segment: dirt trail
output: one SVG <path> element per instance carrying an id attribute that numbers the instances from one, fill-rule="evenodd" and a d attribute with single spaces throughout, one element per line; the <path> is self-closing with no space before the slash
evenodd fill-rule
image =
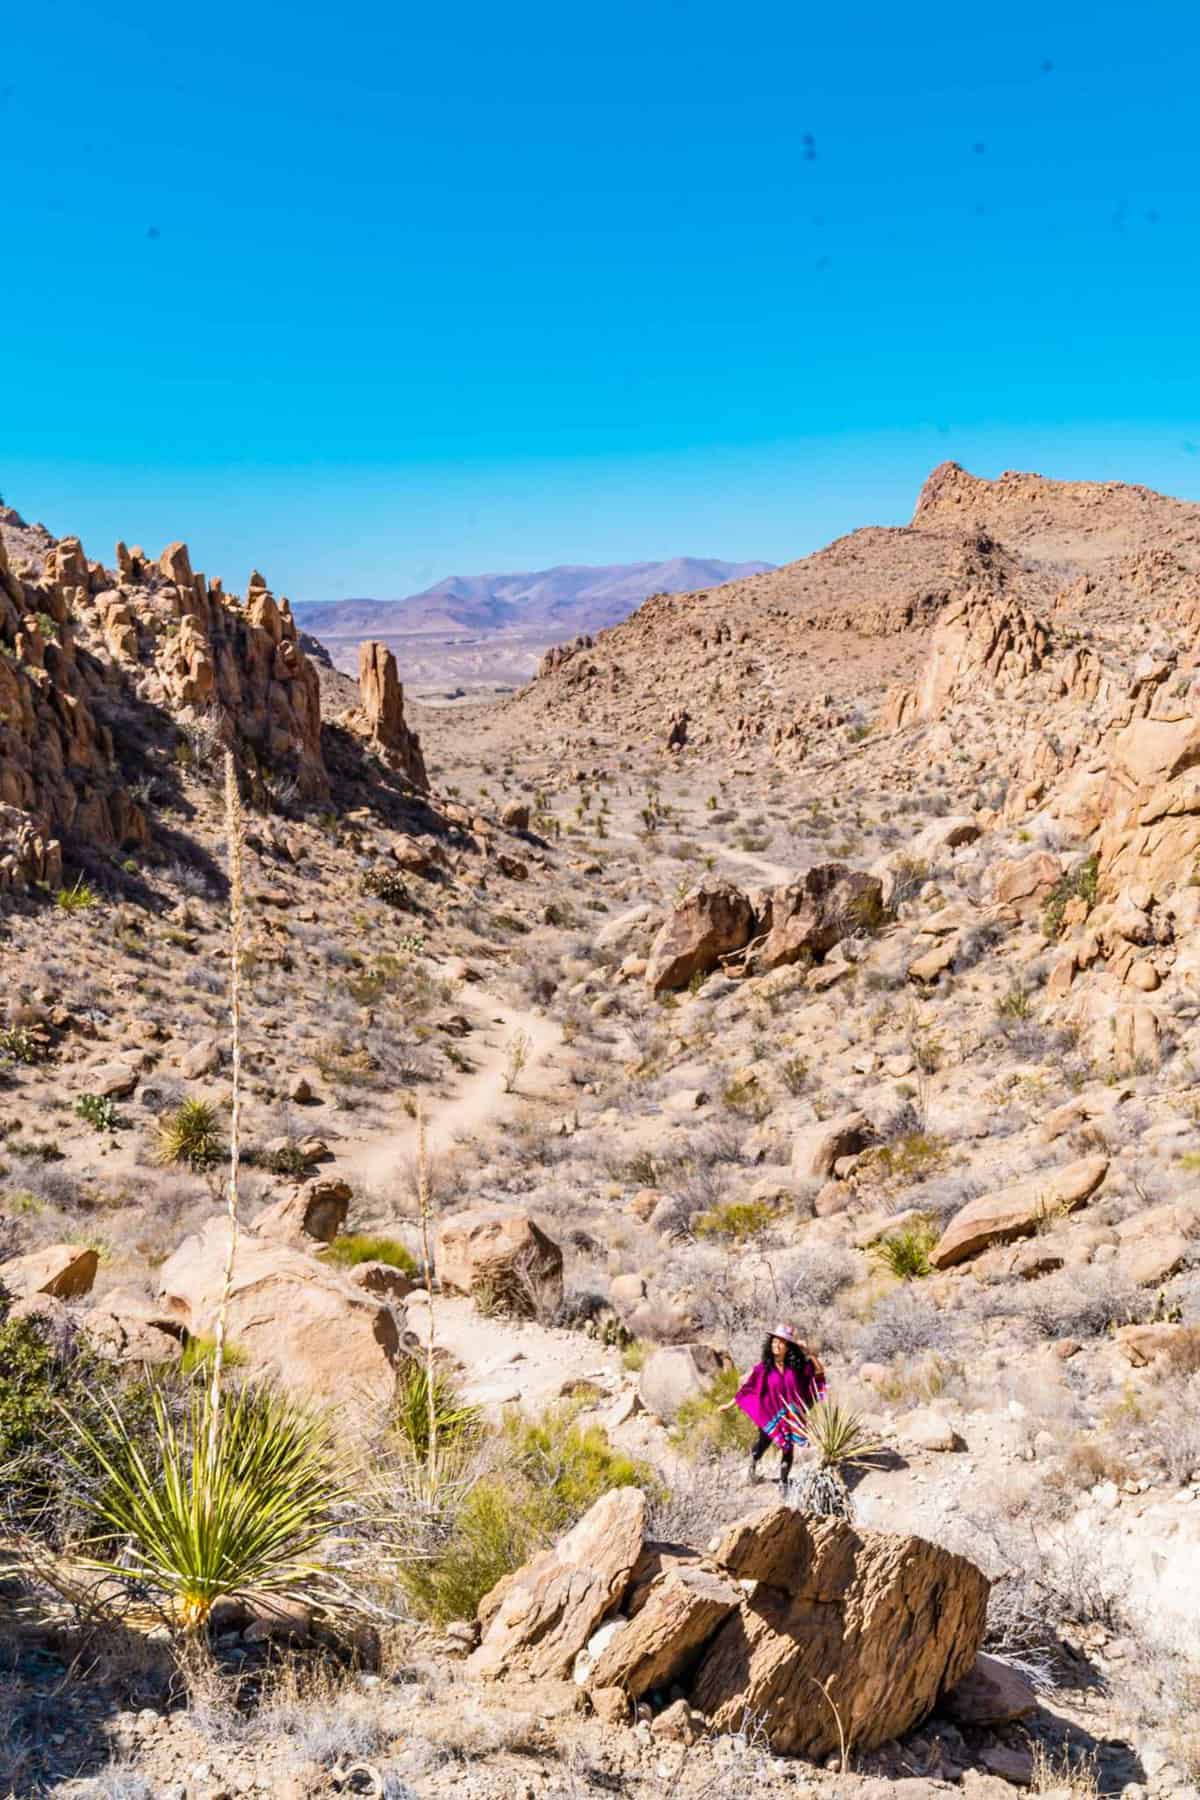
<path id="1" fill-rule="evenodd" d="M 720 861 L 733 861 L 756 871 L 767 885 L 780 885 L 789 883 L 796 879 L 797 871 L 794 864 L 787 865 L 770 860 L 755 853 L 740 850 L 718 843 L 705 841 L 705 849 Z M 608 837 L 637 845 L 643 851 L 648 850 L 646 837 L 633 832 L 610 829 Z"/>
<path id="2" fill-rule="evenodd" d="M 452 1092 L 426 1104 L 426 1139 L 431 1155 L 451 1148 L 456 1141 L 473 1135 L 494 1118 L 515 1112 L 534 1093 L 542 1097 L 557 1084 L 552 1055 L 562 1042 L 560 1025 L 540 1013 L 510 1004 L 483 987 L 464 987 L 454 1005 L 472 1021 L 473 1032 L 461 1041 L 464 1053 L 473 1065 L 469 1072 L 457 1077 Z M 365 1187 L 385 1190 L 399 1168 L 416 1154 L 416 1120 L 401 1113 L 395 1129 L 346 1143 L 339 1151 L 339 1170 Z M 518 1078 L 518 1092 L 510 1095 L 504 1088 L 509 1043 L 521 1031 L 528 1041 L 526 1065 Z"/>

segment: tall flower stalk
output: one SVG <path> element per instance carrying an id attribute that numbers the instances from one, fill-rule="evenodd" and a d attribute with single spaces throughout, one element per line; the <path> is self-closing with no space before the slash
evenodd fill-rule
<path id="1" fill-rule="evenodd" d="M 436 1467 L 437 1447 L 437 1414 L 435 1372 L 435 1319 L 433 1293 L 433 1266 L 431 1240 L 432 1201 L 424 1110 L 418 1099 L 416 1116 L 417 1132 L 417 1186 L 427 1298 L 426 1389 L 428 1412 L 428 1458 L 431 1469 Z"/>
<path id="2" fill-rule="evenodd" d="M 241 1021 L 244 918 L 244 888 L 243 871 L 244 825 L 235 757 L 227 750 L 225 760 L 225 820 L 231 904 L 229 952 L 230 956 L 230 1005 L 232 1084 L 229 1179 L 227 1189 L 228 1245 L 215 1326 L 211 1381 L 209 1391 L 209 1431 L 214 1444 L 220 1425 L 223 1374 L 229 1302 L 231 1294 L 239 1229 L 239 1182 L 241 1110 Z"/>

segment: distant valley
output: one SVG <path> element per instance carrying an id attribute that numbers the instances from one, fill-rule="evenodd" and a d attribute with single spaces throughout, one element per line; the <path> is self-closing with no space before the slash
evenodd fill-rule
<path id="1" fill-rule="evenodd" d="M 395 651 L 406 686 L 435 698 L 437 690 L 506 688 L 529 680 L 548 646 L 618 624 L 652 594 L 700 591 L 770 570 L 770 563 L 680 557 L 662 561 L 604 566 L 562 565 L 539 571 L 448 577 L 416 595 L 396 599 L 356 598 L 297 604 L 294 609 L 300 629 L 323 642 L 336 666 L 348 673 L 357 670 L 357 646 L 366 637 L 383 641 Z"/>

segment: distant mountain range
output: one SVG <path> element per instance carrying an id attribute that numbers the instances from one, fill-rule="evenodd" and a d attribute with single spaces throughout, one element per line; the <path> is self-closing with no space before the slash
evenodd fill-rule
<path id="1" fill-rule="evenodd" d="M 552 644 L 619 623 L 655 592 L 696 592 L 771 569 L 768 563 L 681 557 L 663 561 L 604 566 L 563 565 L 540 571 L 448 577 L 419 593 L 400 599 L 355 598 L 295 604 L 294 611 L 301 630 L 325 643 L 335 664 L 349 672 L 356 666 L 357 644 L 368 637 L 387 642 L 395 649 L 404 679 L 426 685 L 453 680 L 471 686 L 509 686 L 530 676 L 542 651 Z"/>

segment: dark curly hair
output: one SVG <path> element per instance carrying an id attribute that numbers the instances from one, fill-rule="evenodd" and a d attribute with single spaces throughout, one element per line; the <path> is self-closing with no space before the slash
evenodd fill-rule
<path id="1" fill-rule="evenodd" d="M 799 1375 L 803 1372 L 806 1362 L 812 1360 L 804 1347 L 784 1339 L 786 1345 L 784 1366 Z M 768 1369 L 774 1364 L 772 1346 L 775 1334 L 769 1332 L 763 1341 L 760 1360 Z"/>

